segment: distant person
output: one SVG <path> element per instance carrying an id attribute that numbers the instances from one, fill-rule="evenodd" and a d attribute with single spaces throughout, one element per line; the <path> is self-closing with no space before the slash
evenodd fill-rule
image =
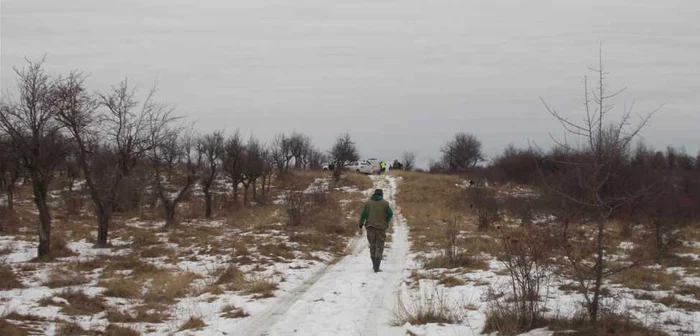
<path id="1" fill-rule="evenodd" d="M 385 173 L 386 169 L 386 163 L 383 161 L 381 161 L 380 164 L 380 171 L 382 174 Z"/>
<path id="2" fill-rule="evenodd" d="M 380 265 L 383 253 L 386 237 L 386 231 L 393 216 L 393 211 L 387 201 L 383 199 L 383 193 L 382 189 L 376 189 L 370 199 L 364 204 L 360 219 L 359 229 L 366 225 L 367 237 L 370 248 L 370 254 L 374 272 L 380 272 Z"/>

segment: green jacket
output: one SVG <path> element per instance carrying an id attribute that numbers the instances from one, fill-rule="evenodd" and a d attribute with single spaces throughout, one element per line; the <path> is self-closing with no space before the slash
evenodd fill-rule
<path id="1" fill-rule="evenodd" d="M 393 216 L 393 211 L 387 201 L 383 199 L 383 197 L 378 195 L 374 195 L 364 204 L 360 219 L 360 225 L 365 225 L 369 227 L 373 227 L 379 229 L 386 230 L 390 221 Z"/>

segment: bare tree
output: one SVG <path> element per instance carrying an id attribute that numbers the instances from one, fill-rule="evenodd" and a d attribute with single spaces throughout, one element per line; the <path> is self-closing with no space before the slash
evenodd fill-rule
<path id="1" fill-rule="evenodd" d="M 9 97 L 3 100 L 0 106 L 0 128 L 9 135 L 12 142 L 16 146 L 22 162 L 31 180 L 35 204 L 39 213 L 39 224 L 38 233 L 39 237 L 38 258 L 48 257 L 50 250 L 51 222 L 50 209 L 48 205 L 48 189 L 57 167 L 63 159 L 65 142 L 60 133 L 60 125 L 54 120 L 55 112 L 52 100 L 57 80 L 47 75 L 42 67 L 44 60 L 37 62 L 28 61 L 26 68 L 14 68 L 15 73 L 18 77 L 18 86 L 19 98 Z"/>
<path id="2" fill-rule="evenodd" d="M 264 148 L 257 139 L 251 137 L 248 141 L 245 147 L 245 151 L 243 169 L 243 174 L 244 178 L 243 182 L 244 188 L 244 204 L 249 205 L 248 196 L 248 191 L 250 186 L 252 186 L 253 200 L 257 202 L 257 180 L 262 176 L 264 169 L 264 162 L 265 152 Z"/>
<path id="3" fill-rule="evenodd" d="M 196 154 L 195 145 L 195 138 L 191 131 L 184 131 L 178 128 L 168 128 L 160 130 L 161 134 L 154 130 L 152 138 L 156 140 L 152 145 L 149 157 L 153 171 L 154 185 L 159 198 L 163 205 L 166 223 L 166 227 L 172 227 L 176 225 L 176 210 L 178 205 L 190 191 L 192 186 L 196 181 L 197 174 L 201 166 L 201 162 Z"/>
<path id="4" fill-rule="evenodd" d="M 341 174 L 344 169 L 346 162 L 353 161 L 357 161 L 359 158 L 359 154 L 355 145 L 348 133 L 344 133 L 338 138 L 337 138 L 335 143 L 329 154 L 335 166 L 333 175 L 336 180 L 340 179 Z"/>
<path id="5" fill-rule="evenodd" d="M 293 132 L 287 140 L 290 153 L 294 160 L 294 168 L 298 170 L 306 167 L 308 163 L 308 157 L 312 148 L 311 142 L 311 138 L 303 133 Z"/>
<path id="6" fill-rule="evenodd" d="M 119 191 L 124 189 L 124 183 L 132 174 L 134 168 L 156 141 L 150 137 L 172 120 L 171 111 L 167 106 L 154 102 L 153 97 L 155 90 L 151 91 L 142 105 L 135 99 L 136 89 L 130 89 L 126 80 L 122 81 L 118 86 L 112 87 L 111 92 L 104 94 L 99 93 L 96 98 L 89 95 L 84 87 L 84 75 L 74 72 L 57 86 L 55 105 L 57 113 L 56 118 L 69 132 L 74 142 L 76 161 L 85 178 L 85 183 L 89 191 L 98 223 L 97 246 L 104 246 L 108 244 L 109 227 Z M 135 109 L 141 109 L 136 114 Z"/>
<path id="7" fill-rule="evenodd" d="M 223 155 L 224 141 L 222 132 L 213 132 L 215 133 L 208 134 L 200 138 L 197 143 L 197 149 L 199 157 L 203 164 L 203 168 L 199 177 L 199 178 L 205 198 L 205 215 L 208 219 L 212 216 L 213 198 L 212 200 L 211 188 L 217 176 L 222 155 Z"/>
<path id="8" fill-rule="evenodd" d="M 231 184 L 233 191 L 235 201 L 238 202 L 238 189 L 240 184 L 244 181 L 244 177 L 243 173 L 245 160 L 245 146 L 242 141 L 239 133 L 237 130 L 236 133 L 226 139 L 224 146 L 222 158 L 223 163 L 222 170 Z"/>
<path id="9" fill-rule="evenodd" d="M 415 167 L 415 161 L 416 157 L 415 153 L 406 151 L 402 155 L 403 169 L 406 171 L 412 171 Z"/>
<path id="10" fill-rule="evenodd" d="M 14 203 L 14 191 L 19 179 L 23 175 L 20 153 L 14 145 L 9 137 L 5 136 L 0 136 L 0 186 L 5 192 L 7 199 L 7 209 L 13 209 Z"/>
<path id="11" fill-rule="evenodd" d="M 290 140 L 283 133 L 275 136 L 271 148 L 271 154 L 275 163 L 275 165 L 278 169 L 278 176 L 284 176 L 288 171 L 290 162 L 294 157 L 291 150 Z"/>
<path id="12" fill-rule="evenodd" d="M 453 172 L 462 172 L 474 167 L 477 164 L 485 159 L 481 149 L 482 145 L 480 141 L 472 134 L 462 132 L 455 135 L 454 139 L 447 143 L 442 150 L 442 162 L 445 168 L 446 168 Z"/>
<path id="13" fill-rule="evenodd" d="M 620 163 L 627 159 L 631 142 L 641 131 L 655 111 L 644 117 L 635 125 L 630 127 L 631 119 L 631 109 L 625 109 L 618 123 L 608 123 L 609 115 L 614 106 L 608 102 L 623 90 L 610 94 L 606 89 L 605 80 L 607 74 L 602 67 L 602 59 L 595 71 L 597 78 L 597 89 L 589 91 L 586 78 L 585 83 L 585 102 L 586 112 L 582 123 L 576 122 L 562 115 L 542 100 L 549 113 L 561 123 L 565 130 L 582 141 L 582 145 L 578 148 L 573 147 L 565 142 L 554 139 L 557 145 L 562 151 L 572 153 L 569 158 L 556 162 L 573 182 L 562 188 L 555 187 L 545 179 L 545 183 L 557 194 L 573 203 L 592 216 L 595 227 L 595 233 L 593 239 L 595 246 L 592 250 L 592 255 L 575 253 L 577 244 L 582 242 L 566 237 L 565 254 L 575 276 L 583 288 L 583 294 L 590 320 L 596 325 L 600 316 L 600 302 L 603 291 L 604 278 L 616 271 L 607 268 L 605 262 L 606 251 L 604 247 L 607 221 L 617 209 L 648 191 L 648 187 L 623 185 L 616 183 L 620 176 L 619 171 Z"/>
<path id="14" fill-rule="evenodd" d="M 306 161 L 310 170 L 323 170 L 323 162 L 327 159 L 323 152 L 316 148 L 312 147 L 309 150 Z"/>

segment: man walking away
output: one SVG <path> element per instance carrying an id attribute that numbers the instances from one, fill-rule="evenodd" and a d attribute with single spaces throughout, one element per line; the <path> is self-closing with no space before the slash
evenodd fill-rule
<path id="1" fill-rule="evenodd" d="M 378 272 L 383 254 L 386 237 L 386 232 L 389 223 L 393 216 L 393 211 L 387 201 L 383 199 L 383 193 L 382 189 L 376 189 L 372 197 L 364 204 L 360 219 L 360 231 L 364 225 L 367 227 L 367 237 L 370 247 L 370 254 L 374 272 Z"/>
<path id="2" fill-rule="evenodd" d="M 380 164 L 380 170 L 381 174 L 384 174 L 386 170 L 386 163 L 383 161 L 381 161 Z"/>

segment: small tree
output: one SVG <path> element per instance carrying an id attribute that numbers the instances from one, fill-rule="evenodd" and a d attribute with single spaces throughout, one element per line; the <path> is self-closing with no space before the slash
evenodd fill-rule
<path id="1" fill-rule="evenodd" d="M 278 176 L 284 176 L 288 172 L 290 161 L 295 157 L 292 153 L 290 139 L 283 134 L 279 134 L 275 136 L 275 137 L 271 146 L 271 152 L 272 158 L 278 170 Z"/>
<path id="2" fill-rule="evenodd" d="M 346 133 L 340 136 L 336 141 L 333 147 L 330 152 L 330 156 L 335 166 L 333 174 L 335 180 L 339 180 L 342 172 L 344 169 L 346 162 L 355 161 L 359 160 L 359 155 L 354 142 L 352 142 L 350 135 Z"/>
<path id="3" fill-rule="evenodd" d="M 411 171 L 416 168 L 415 167 L 415 161 L 416 157 L 415 153 L 411 152 L 404 152 L 402 155 L 403 169 L 406 171 Z"/>
<path id="4" fill-rule="evenodd" d="M 290 135 L 288 139 L 289 153 L 293 156 L 294 160 L 294 168 L 298 170 L 306 167 L 312 150 L 311 139 L 309 136 L 302 133 L 295 132 Z"/>
<path id="5" fill-rule="evenodd" d="M 238 189 L 240 184 L 245 180 L 244 176 L 245 154 L 245 146 L 242 141 L 238 130 L 236 133 L 228 137 L 224 144 L 222 159 L 223 167 L 222 165 L 222 170 L 231 184 L 233 190 L 234 200 L 236 203 L 238 200 Z"/>
<path id="6" fill-rule="evenodd" d="M 208 134 L 198 139 L 197 146 L 197 151 L 199 156 L 199 160 L 203 163 L 203 168 L 199 176 L 199 180 L 205 197 L 205 217 L 210 218 L 212 215 L 213 200 L 211 190 L 213 184 L 219 171 L 219 167 L 224 147 L 224 140 L 222 132 L 213 132 L 215 133 Z"/>
<path id="7" fill-rule="evenodd" d="M 251 136 L 245 147 L 243 170 L 244 200 L 244 204 L 248 205 L 248 191 L 250 186 L 252 186 L 253 200 L 257 202 L 257 180 L 264 174 L 264 159 L 266 154 L 264 148 L 257 139 Z"/>
<path id="8" fill-rule="evenodd" d="M 74 72 L 57 86 L 55 93 L 56 120 L 67 129 L 73 141 L 75 164 L 83 173 L 97 219 L 97 246 L 104 246 L 108 244 L 109 229 L 113 212 L 117 207 L 116 201 L 120 191 L 124 191 L 126 183 L 131 176 L 135 166 L 143 159 L 146 153 L 158 140 L 149 136 L 158 134 L 165 125 L 172 121 L 171 112 L 166 106 L 152 101 L 155 90 L 151 91 L 142 105 L 135 100 L 136 89 L 130 89 L 126 80 L 113 87 L 109 93 L 98 93 L 96 98 L 88 94 L 84 86 L 85 77 L 81 73 Z M 133 111 L 137 108 L 141 109 L 137 112 Z"/>
<path id="9" fill-rule="evenodd" d="M 445 168 L 453 172 L 463 172 L 475 166 L 480 162 L 484 160 L 484 156 L 481 149 L 482 145 L 480 141 L 472 134 L 462 132 L 455 135 L 454 139 L 446 144 L 442 150 L 442 162 Z"/>
<path id="10" fill-rule="evenodd" d="M 596 325 L 600 316 L 600 303 L 603 292 L 604 278 L 615 272 L 606 267 L 605 259 L 606 253 L 604 246 L 608 219 L 622 206 L 639 197 L 649 190 L 646 186 L 624 184 L 620 170 L 621 164 L 628 159 L 630 144 L 647 123 L 653 112 L 641 120 L 637 125 L 630 128 L 631 110 L 623 111 L 621 119 L 618 123 L 608 123 L 608 116 L 613 107 L 608 101 L 617 96 L 621 91 L 611 94 L 607 92 L 605 82 L 606 73 L 603 69 L 601 56 L 600 68 L 595 69 L 598 87 L 590 92 L 585 79 L 585 108 L 584 123 L 577 123 L 563 116 L 543 101 L 544 105 L 552 116 L 559 121 L 567 132 L 582 140 L 581 148 L 575 148 L 563 141 L 555 141 L 562 152 L 572 154 L 563 160 L 556 160 L 560 171 L 555 175 L 566 176 L 563 180 L 571 183 L 560 184 L 563 188 L 548 183 L 549 177 L 544 179 L 545 184 L 555 193 L 575 204 L 595 222 L 595 233 L 592 239 L 576 240 L 571 237 L 566 237 L 565 254 L 573 273 L 583 288 L 583 293 L 590 321 Z M 592 240 L 596 246 L 588 253 L 578 253 L 587 250 L 587 247 L 575 248 Z"/>
<path id="11" fill-rule="evenodd" d="M 178 204 L 186 197 L 195 181 L 201 165 L 195 149 L 195 137 L 189 132 L 181 133 L 181 129 L 162 129 L 163 135 L 154 134 L 154 139 L 159 139 L 153 144 L 149 157 L 152 165 L 155 188 L 159 198 L 163 205 L 166 223 L 166 227 L 174 227 L 177 223 L 175 217 Z"/>
<path id="12" fill-rule="evenodd" d="M 19 98 L 6 97 L 0 106 L 0 127 L 10 138 L 12 142 L 17 149 L 23 165 L 31 179 L 34 201 L 39 213 L 39 222 L 38 233 L 39 237 L 38 258 L 48 257 L 50 250 L 51 222 L 51 215 L 48 203 L 48 190 L 56 169 L 63 159 L 64 154 L 65 142 L 60 133 L 61 126 L 54 119 L 56 112 L 54 108 L 54 91 L 58 80 L 54 79 L 47 75 L 42 67 L 44 60 L 33 62 L 28 60 L 25 68 L 14 68 L 15 73 L 18 77 L 18 84 Z"/>

